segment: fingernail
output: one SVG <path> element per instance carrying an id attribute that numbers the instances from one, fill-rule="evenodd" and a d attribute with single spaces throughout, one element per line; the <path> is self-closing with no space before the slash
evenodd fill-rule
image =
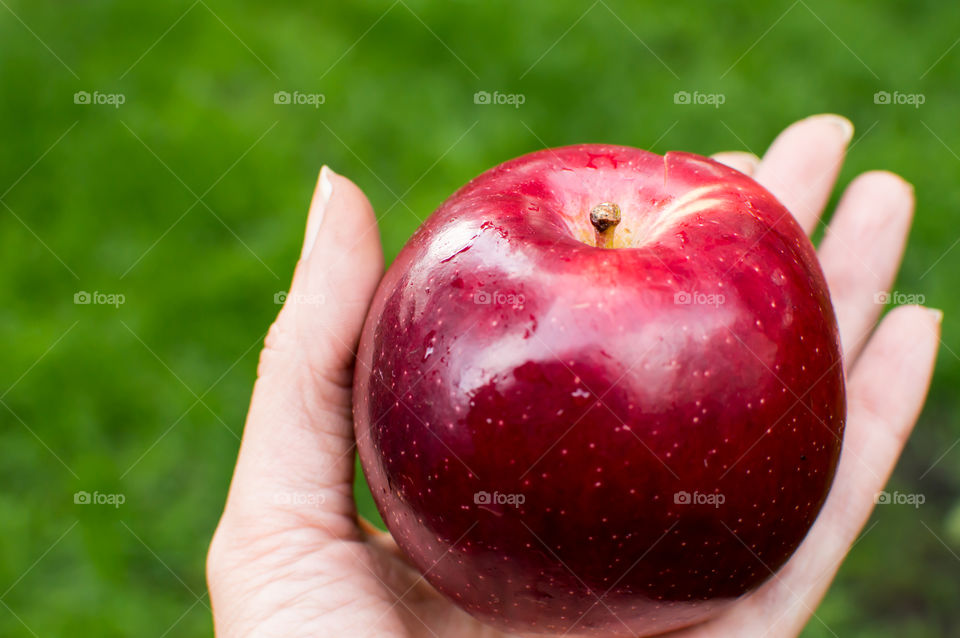
<path id="1" fill-rule="evenodd" d="M 761 159 L 757 155 L 751 152 L 742 152 L 741 156 L 753 166 L 755 167 L 759 165 Z"/>
<path id="2" fill-rule="evenodd" d="M 819 119 L 830 124 L 838 129 L 843 137 L 845 143 L 849 143 L 853 136 L 854 132 L 854 125 L 845 117 L 835 114 L 823 114 L 814 116 L 813 118 Z"/>
<path id="3" fill-rule="evenodd" d="M 915 195 L 915 187 L 913 183 L 907 180 L 901 176 L 897 175 L 905 186 L 909 192 L 911 196 Z"/>
<path id="4" fill-rule="evenodd" d="M 328 166 L 324 165 L 321 169 L 309 211 L 302 253 L 302 258 L 308 257 L 316 240 L 324 215 L 326 207 L 331 197 L 333 188 L 331 177 L 334 173 Z"/>
<path id="5" fill-rule="evenodd" d="M 741 160 L 746 163 L 755 166 L 760 163 L 760 158 L 751 152 L 743 151 L 723 151 L 712 154 L 711 158 L 716 159 L 731 158 L 729 159 Z"/>
<path id="6" fill-rule="evenodd" d="M 943 311 L 939 309 L 926 307 L 927 311 L 932 315 L 936 323 L 938 324 L 942 323 L 943 315 Z"/>

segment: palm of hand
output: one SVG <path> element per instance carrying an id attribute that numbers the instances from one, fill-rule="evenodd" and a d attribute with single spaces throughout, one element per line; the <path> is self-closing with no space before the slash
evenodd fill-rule
<path id="1" fill-rule="evenodd" d="M 208 575 L 217 636 L 318 636 L 373 635 L 394 638 L 422 636 L 492 637 L 505 635 L 480 623 L 439 595 L 403 557 L 389 536 L 358 520 L 352 495 L 354 444 L 350 413 L 353 353 L 369 301 L 383 270 L 375 217 L 364 195 L 349 181 L 324 169 L 311 208 L 303 251 L 287 302 L 268 335 L 229 498 L 208 557 Z M 872 172 L 855 179 L 843 196 L 819 252 L 838 316 L 848 379 L 848 422 L 842 459 L 831 494 L 813 529 L 790 561 L 762 587 L 716 619 L 670 635 L 680 638 L 720 638 L 728 636 L 796 636 L 806 624 L 872 509 L 874 496 L 883 486 L 920 411 L 932 371 L 939 338 L 939 313 L 914 306 L 896 309 L 875 327 L 880 308 L 873 297 L 889 288 L 896 273 L 913 212 L 912 187 L 890 173 Z M 760 164 L 749 154 L 725 153 L 716 158 L 752 175 L 778 197 L 809 232 L 816 226 L 837 174 L 852 130 L 840 117 L 820 116 L 797 122 L 778 137 Z M 323 295 L 328 302 L 319 309 L 297 305 L 309 295 Z M 323 222 L 334 218 L 352 223 Z"/>

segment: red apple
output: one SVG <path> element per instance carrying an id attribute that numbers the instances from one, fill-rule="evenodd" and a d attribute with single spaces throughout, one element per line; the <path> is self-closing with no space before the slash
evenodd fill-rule
<path id="1" fill-rule="evenodd" d="M 354 409 L 360 460 L 380 512 L 400 547 L 436 589 L 479 619 L 508 631 L 651 635 L 696 623 L 718 613 L 768 579 L 793 553 L 809 530 L 828 493 L 840 453 L 845 416 L 844 378 L 835 316 L 813 246 L 786 209 L 767 190 L 737 171 L 692 153 L 671 152 L 662 157 L 633 147 L 581 145 L 536 152 L 497 166 L 465 185 L 436 211 L 405 246 L 380 284 L 362 334 L 355 380 Z"/>

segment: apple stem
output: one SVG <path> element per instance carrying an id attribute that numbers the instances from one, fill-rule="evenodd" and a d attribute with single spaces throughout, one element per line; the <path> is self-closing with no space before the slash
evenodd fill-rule
<path id="1" fill-rule="evenodd" d="M 621 219 L 621 212 L 618 204 L 607 202 L 603 202 L 594 207 L 591 211 L 590 216 L 590 220 L 595 229 L 596 246 L 603 248 L 612 248 L 615 229 Z"/>

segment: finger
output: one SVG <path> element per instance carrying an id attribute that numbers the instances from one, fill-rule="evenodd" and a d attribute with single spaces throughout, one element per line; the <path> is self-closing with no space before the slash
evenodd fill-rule
<path id="1" fill-rule="evenodd" d="M 737 170 L 749 176 L 752 175 L 759 164 L 760 160 L 757 156 L 752 153 L 740 151 L 727 151 L 713 154 L 711 158 L 719 162 Z"/>
<path id="2" fill-rule="evenodd" d="M 308 213 L 303 243 L 301 251 L 301 257 L 309 255 L 319 232 L 320 226 L 324 218 L 324 213 L 332 194 L 333 185 L 331 178 L 333 171 L 324 165 L 320 170 Z"/>
<path id="3" fill-rule="evenodd" d="M 358 524 L 364 540 L 368 543 L 386 554 L 398 559 L 412 568 L 416 569 L 416 567 L 406 554 L 401 550 L 393 538 L 390 533 L 379 529 L 361 515 L 358 519 Z"/>
<path id="4" fill-rule="evenodd" d="M 893 310 L 883 321 L 866 348 L 850 379 L 848 390 L 848 419 L 842 456 L 831 492 L 815 524 L 798 550 L 778 574 L 742 604 L 710 625 L 710 632 L 694 635 L 748 635 L 795 636 L 799 634 L 827 589 L 840 564 L 857 538 L 873 508 L 876 495 L 884 486 L 921 409 L 931 378 L 938 345 L 941 313 L 918 306 L 905 306 Z"/>
<path id="5" fill-rule="evenodd" d="M 380 529 L 363 516 L 358 516 L 358 524 L 362 532 L 367 536 L 371 538 L 377 538 L 385 536 L 389 536 L 390 534 Z"/>
<path id="6" fill-rule="evenodd" d="M 224 517 L 241 517 L 246 525 L 285 524 L 284 513 L 300 520 L 307 519 L 332 533 L 354 533 L 355 522 L 352 486 L 354 444 L 351 417 L 351 369 L 355 349 L 371 297 L 382 273 L 383 263 L 374 213 L 366 197 L 351 181 L 323 168 L 307 222 L 308 236 L 284 305 L 267 338 Z"/>
<path id="7" fill-rule="evenodd" d="M 820 247 L 819 258 L 825 274 L 838 321 L 845 361 L 852 361 L 868 336 L 887 299 L 886 294 L 895 279 L 903 253 L 914 207 L 913 187 L 898 176 L 882 170 L 861 175 L 852 182 L 843 195 Z"/>
<path id="8" fill-rule="evenodd" d="M 830 113 L 810 117 L 793 124 L 783 131 L 774 141 L 755 171 L 755 179 L 773 193 L 794 216 L 807 233 L 814 229 L 828 199 L 843 161 L 846 147 L 853 135 L 853 125 L 845 118 Z"/>

